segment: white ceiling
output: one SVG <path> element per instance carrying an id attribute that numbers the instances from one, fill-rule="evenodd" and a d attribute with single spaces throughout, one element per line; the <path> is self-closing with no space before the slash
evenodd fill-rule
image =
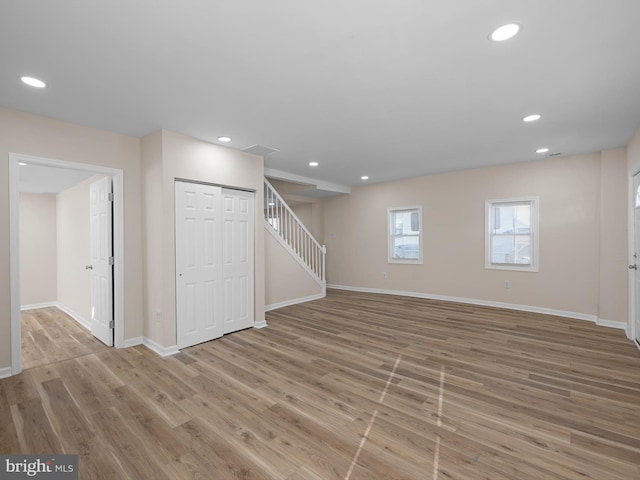
<path id="1" fill-rule="evenodd" d="M 242 149 L 257 144 L 280 150 L 266 157 L 267 168 L 344 185 L 360 185 L 360 175 L 369 175 L 370 182 L 542 158 L 534 150 L 547 146 L 551 153 L 576 154 L 626 145 L 640 125 L 640 0 L 400 0 L 326 0 L 313 2 L 288 0 L 184 1 L 132 0 L 1 0 L 0 9 L 0 106 L 141 137 L 162 127 L 216 143 L 218 135 L 232 136 L 231 148 Z M 494 43 L 486 38 L 492 29 L 507 22 L 520 22 L 524 30 L 510 42 Z M 47 82 L 48 88 L 38 91 L 19 83 L 20 75 L 33 75 Z M 520 119 L 528 113 L 542 113 L 542 121 L 525 125 Z M 312 159 L 321 165 L 313 169 L 307 165 Z"/>

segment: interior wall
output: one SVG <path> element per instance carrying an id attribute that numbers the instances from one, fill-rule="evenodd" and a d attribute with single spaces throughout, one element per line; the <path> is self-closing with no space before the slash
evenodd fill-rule
<path id="1" fill-rule="evenodd" d="M 627 146 L 627 163 L 628 171 L 630 175 L 634 175 L 640 171 L 640 127 L 634 135 Z"/>
<path id="2" fill-rule="evenodd" d="M 607 268 L 601 270 L 601 261 L 619 263 L 617 255 L 601 257 L 601 241 L 618 247 L 626 227 L 618 217 L 626 214 L 626 205 L 620 205 L 619 191 L 627 191 L 626 177 L 621 174 L 622 152 L 606 153 L 604 162 L 600 153 L 550 159 L 475 170 L 462 171 L 354 188 L 351 194 L 327 199 L 324 203 L 328 283 L 334 285 L 418 293 L 526 306 L 599 317 L 601 305 L 610 321 L 627 322 L 626 303 L 618 298 L 601 299 L 601 282 L 610 284 L 602 292 L 623 292 L 627 289 L 625 278 Z M 538 273 L 485 269 L 485 200 L 517 198 L 536 195 L 540 202 L 540 260 Z M 387 264 L 387 208 L 423 205 L 424 265 Z M 607 207 L 606 215 L 610 215 L 609 207 L 620 208 L 615 221 L 602 223 L 613 231 L 601 234 L 601 209 Z"/>
<path id="3" fill-rule="evenodd" d="M 103 177 L 103 175 L 96 175 L 62 192 L 57 195 L 57 242 L 58 274 L 57 278 L 58 294 L 58 302 L 84 320 L 87 325 L 91 318 L 91 299 L 90 270 L 84 268 L 91 263 L 90 254 L 90 201 L 89 192 L 91 183 Z"/>
<path id="4" fill-rule="evenodd" d="M 20 193 L 19 199 L 20 231 L 20 284 L 21 306 L 28 306 L 55 302 L 57 298 L 57 288 L 56 279 L 57 275 L 56 204 L 56 198 L 55 194 Z"/>
<path id="5" fill-rule="evenodd" d="M 144 335 L 161 346 L 168 347 L 176 345 L 175 283 L 175 223 L 174 184 L 176 178 L 239 188 L 255 191 L 255 287 L 255 322 L 264 322 L 265 280 L 264 259 L 263 197 L 264 170 L 262 157 L 227 148 L 164 130 L 150 135 L 142 139 L 144 199 L 146 241 L 145 252 L 145 281 L 149 286 L 146 299 L 145 325 L 153 325 Z M 161 191 L 156 189 L 155 182 L 161 176 Z M 151 285 L 156 285 L 158 294 L 151 294 Z M 152 243 L 149 238 L 151 233 L 158 236 Z M 159 226 L 161 230 L 154 230 Z"/>
<path id="6" fill-rule="evenodd" d="M 143 221 L 143 251 L 144 335 L 163 345 L 164 330 L 162 314 L 163 304 L 163 238 L 161 234 L 163 230 L 163 206 L 162 131 L 157 131 L 142 138 L 141 145 Z"/>
<path id="7" fill-rule="evenodd" d="M 627 165 L 627 152 L 625 148 L 603 151 L 601 157 L 600 255 L 599 306 L 599 319 L 606 320 L 625 321 L 628 317 L 628 291 L 626 287 L 628 274 L 628 261 L 627 216 L 628 194 L 625 186 L 628 180 Z"/>
<path id="8" fill-rule="evenodd" d="M 265 237 L 265 303 L 267 307 L 322 294 L 322 288 L 281 244 L 272 235 L 267 233 Z"/>
<path id="9" fill-rule="evenodd" d="M 140 139 L 76 125 L 26 113 L 0 108 L 0 369 L 10 366 L 11 355 L 10 247 L 9 240 L 9 153 L 17 153 L 73 162 L 97 165 L 106 167 L 122 169 L 124 173 L 124 305 L 125 339 L 142 336 L 142 265 L 140 171 Z"/>

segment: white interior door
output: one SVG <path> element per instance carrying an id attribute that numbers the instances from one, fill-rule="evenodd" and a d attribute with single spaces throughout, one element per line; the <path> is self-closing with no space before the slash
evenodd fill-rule
<path id="1" fill-rule="evenodd" d="M 254 194 L 250 192 L 239 191 L 225 188 L 222 195 L 223 201 L 223 268 L 224 302 L 224 334 L 253 326 L 254 320 Z"/>
<path id="2" fill-rule="evenodd" d="M 91 265 L 87 267 L 91 272 L 90 278 L 91 284 L 91 330 L 93 335 L 108 346 L 113 346 L 113 272 L 112 227 L 112 184 L 111 177 L 105 177 L 90 184 L 90 255 Z"/>
<path id="3" fill-rule="evenodd" d="M 640 346 L 640 173 L 634 176 L 634 234 L 634 255 L 633 262 L 630 266 L 633 270 L 633 285 L 635 297 L 634 330 L 634 336 L 636 341 Z"/>
<path id="4" fill-rule="evenodd" d="M 183 348 L 217 338 L 223 335 L 222 274 L 222 221 L 221 202 L 222 188 L 214 186 L 176 181 L 175 186 L 176 272 L 176 296 L 177 344 L 179 348 Z"/>

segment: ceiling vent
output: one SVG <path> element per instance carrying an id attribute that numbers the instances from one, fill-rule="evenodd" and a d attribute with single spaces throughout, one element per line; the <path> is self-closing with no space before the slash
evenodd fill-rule
<path id="1" fill-rule="evenodd" d="M 281 150 L 257 144 L 246 148 L 242 151 L 249 153 L 257 155 L 264 156 L 280 151 Z"/>
<path id="2" fill-rule="evenodd" d="M 557 153 L 552 153 L 547 155 L 547 157 L 554 157 L 562 155 L 562 152 L 555 152 Z"/>

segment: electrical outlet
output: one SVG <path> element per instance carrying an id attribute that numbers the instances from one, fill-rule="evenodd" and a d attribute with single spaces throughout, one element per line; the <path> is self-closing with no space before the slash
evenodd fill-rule
<path id="1" fill-rule="evenodd" d="M 387 272 L 385 271 L 386 272 L 382 272 L 382 276 L 384 280 L 385 279 L 386 281 L 387 277 Z"/>
<path id="2" fill-rule="evenodd" d="M 504 283 L 504 288 L 506 289 L 510 289 L 510 282 L 509 280 L 505 280 Z"/>

